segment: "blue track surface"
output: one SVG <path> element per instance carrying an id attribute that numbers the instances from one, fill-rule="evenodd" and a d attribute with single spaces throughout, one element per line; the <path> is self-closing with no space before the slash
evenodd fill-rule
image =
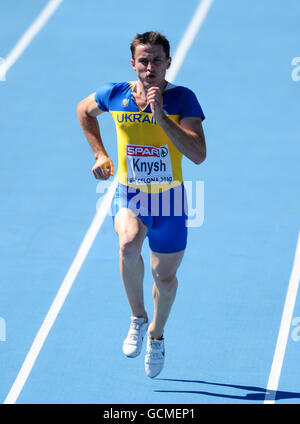
<path id="1" fill-rule="evenodd" d="M 113 230 L 111 217 L 107 217 L 19 396 L 18 403 L 197 403 L 263 403 L 298 237 L 300 212 L 299 139 L 300 127 L 299 112 L 300 82 L 291 80 L 292 58 L 300 56 L 299 3 L 294 0 L 234 1 L 215 0 L 174 82 L 195 90 L 206 116 L 204 123 L 208 152 L 207 159 L 200 167 L 185 159 L 183 163 L 185 181 L 203 180 L 205 185 L 205 218 L 202 227 L 190 229 L 188 247 L 178 274 L 179 290 L 166 330 L 166 365 L 158 379 L 150 380 L 144 374 L 143 355 L 131 361 L 123 356 L 121 346 L 128 329 L 130 312 L 118 270 L 118 241 Z M 106 81 L 134 80 L 135 76 L 130 67 L 129 43 L 135 33 L 151 29 L 163 31 L 168 37 L 174 52 L 199 2 L 194 0 L 187 2 L 154 0 L 143 8 L 138 0 L 115 3 L 89 0 L 84 9 L 80 0 L 65 0 L 0 83 L 0 183 L 1 197 L 0 220 L 0 315 L 6 321 L 6 341 L 0 341 L 0 402 L 4 401 L 13 383 L 94 216 L 99 195 L 91 172 L 93 157 L 77 121 L 76 104 Z M 1 7 L 0 24 L 0 56 L 5 57 L 47 2 L 19 1 Z M 300 403 L 299 360 L 300 342 L 289 337 L 276 403 Z M 117 164 L 116 136 L 112 118 L 108 114 L 99 118 L 104 144 Z M 152 280 L 150 275 L 148 246 L 146 242 L 143 251 L 146 266 L 145 299 L 148 314 L 152 316 Z M 300 301 L 297 297 L 293 317 L 300 316 Z"/>

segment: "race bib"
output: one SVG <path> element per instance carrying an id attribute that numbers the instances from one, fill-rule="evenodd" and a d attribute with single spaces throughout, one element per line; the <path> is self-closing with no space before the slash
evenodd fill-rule
<path id="1" fill-rule="evenodd" d="M 156 147 L 148 145 L 133 145 L 127 144 L 126 149 L 127 170 L 128 176 L 128 184 L 141 185 L 154 184 L 169 183 L 173 182 L 173 176 L 169 150 L 167 145 Z"/>

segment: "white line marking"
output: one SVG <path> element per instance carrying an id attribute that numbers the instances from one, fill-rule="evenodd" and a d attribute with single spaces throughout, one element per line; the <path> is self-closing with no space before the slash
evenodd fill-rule
<path id="1" fill-rule="evenodd" d="M 298 290 L 300 277 L 300 232 L 298 233 L 298 239 L 294 261 L 286 297 L 282 317 L 278 336 L 271 369 L 267 386 L 267 390 L 264 402 L 266 404 L 275 404 L 276 394 L 280 377 L 285 354 L 289 333 Z"/>
<path id="2" fill-rule="evenodd" d="M 210 7 L 211 7 L 213 0 L 203 0 L 199 2 L 199 5 L 192 19 L 189 24 L 185 33 L 180 43 L 172 60 L 172 64 L 168 72 L 167 71 L 166 79 L 171 82 L 174 81 L 184 59 L 194 40 L 194 39 L 198 32 L 205 19 Z"/>
<path id="3" fill-rule="evenodd" d="M 11 404 L 15 403 L 26 381 L 38 355 L 61 309 L 79 271 L 94 241 L 96 236 L 100 229 L 109 210 L 111 202 L 117 183 L 117 178 L 115 177 L 103 199 L 91 224 L 72 263 L 43 322 L 38 332 L 28 353 L 13 385 L 4 402 L 6 404 Z"/>
<path id="4" fill-rule="evenodd" d="M 22 54 L 37 34 L 43 27 L 47 22 L 63 0 L 50 0 L 49 2 L 29 28 L 25 32 L 12 50 L 2 63 L 0 69 L 0 81 L 5 80 L 5 76 L 8 71 Z"/>
<path id="5" fill-rule="evenodd" d="M 101 204 L 97 209 L 96 215 L 93 220 L 85 236 L 69 270 L 40 328 L 26 357 L 13 385 L 10 390 L 4 402 L 6 404 L 14 404 L 17 400 L 21 391 L 23 388 L 32 369 L 40 351 L 62 307 L 67 296 L 84 261 L 101 227 L 108 212 L 117 183 L 117 177 L 115 177 L 107 192 L 103 198 Z M 184 55 L 175 55 L 179 58 L 176 66 L 178 70 L 182 63 Z M 193 32 L 193 39 L 189 37 L 187 41 L 189 47 L 196 34 L 194 27 Z M 208 0 L 202 0 L 201 4 L 207 4 Z M 168 78 L 174 80 L 176 72 L 172 76 Z M 195 25 L 193 19 L 190 25 Z M 197 31 L 200 27 L 200 24 L 197 24 Z M 196 14 L 200 11 L 198 7 Z M 180 46 L 184 45 L 181 41 Z M 183 51 L 187 52 L 186 47 Z M 204 18 L 202 18 L 202 23 Z"/>

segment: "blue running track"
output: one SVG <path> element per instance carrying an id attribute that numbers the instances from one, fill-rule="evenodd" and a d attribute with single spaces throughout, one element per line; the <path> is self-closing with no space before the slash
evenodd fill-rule
<path id="1" fill-rule="evenodd" d="M 21 404 L 61 403 L 134 404 L 208 404 L 212 403 L 249 404 L 264 402 L 299 233 L 300 201 L 300 126 L 299 113 L 300 81 L 292 77 L 292 59 L 300 56 L 300 2 L 293 0 L 270 0 L 258 1 L 214 0 L 173 82 L 187 86 L 195 91 L 206 116 L 204 123 L 208 153 L 206 161 L 199 167 L 184 158 L 183 165 L 185 181 L 204 181 L 205 204 L 203 225 L 189 229 L 188 247 L 178 274 L 179 289 L 166 329 L 166 361 L 164 371 L 154 380 L 147 378 L 144 371 L 144 354 L 134 360 L 123 357 L 121 347 L 128 330 L 130 311 L 120 277 L 118 262 L 118 241 L 113 229 L 111 216 L 107 216 L 16 401 Z M 5 81 L 0 81 L 0 259 L 0 402 L 4 402 L 96 212 L 96 204 L 100 197 L 91 170 L 94 163 L 92 153 L 83 135 L 76 116 L 76 104 L 104 82 L 133 80 L 135 75 L 130 66 L 129 44 L 135 33 L 152 29 L 162 31 L 169 39 L 174 53 L 198 5 L 199 1 L 155 0 L 141 8 L 141 1 L 114 2 L 89 0 L 83 8 L 80 0 L 64 0 L 7 73 Z M 0 7 L 0 57 L 6 57 L 48 1 L 17 0 Z M 299 403 L 300 300 L 297 296 L 275 403 Z M 116 133 L 111 117 L 107 114 L 99 118 L 104 144 L 117 165 Z M 148 245 L 146 241 L 143 252 L 146 267 L 145 284 L 145 302 L 150 318 L 153 310 Z"/>

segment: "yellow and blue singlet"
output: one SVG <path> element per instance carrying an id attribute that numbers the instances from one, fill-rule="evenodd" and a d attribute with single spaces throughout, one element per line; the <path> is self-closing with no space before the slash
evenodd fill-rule
<path id="1" fill-rule="evenodd" d="M 184 249 L 186 245 L 187 233 L 185 222 L 187 214 L 182 172 L 182 154 L 175 146 L 160 126 L 154 120 L 149 104 L 144 110 L 139 109 L 133 97 L 133 90 L 136 82 L 124 82 L 120 83 L 108 83 L 103 85 L 96 91 L 95 99 L 100 110 L 106 112 L 110 112 L 116 125 L 118 148 L 118 186 L 112 203 L 113 217 L 121 207 L 129 207 L 143 222 L 148 228 L 148 237 L 151 250 L 163 253 L 170 253 L 179 251 Z M 205 118 L 201 107 L 193 91 L 183 86 L 178 86 L 168 83 L 163 93 L 163 103 L 164 113 L 171 119 L 178 123 L 185 117 L 196 117 Z"/>

